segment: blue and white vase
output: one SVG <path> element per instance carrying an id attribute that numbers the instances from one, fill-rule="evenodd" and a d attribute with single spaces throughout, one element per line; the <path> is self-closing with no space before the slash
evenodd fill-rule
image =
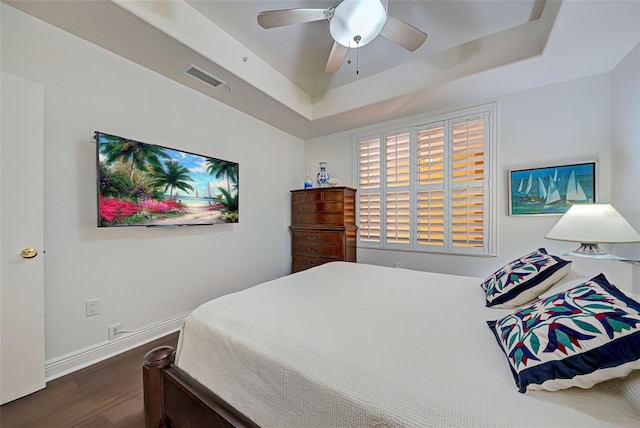
<path id="1" fill-rule="evenodd" d="M 317 175 L 317 182 L 320 187 L 325 187 L 329 186 L 329 185 L 328 181 L 330 177 L 326 170 L 326 167 L 327 163 L 325 162 L 319 162 L 320 167 L 320 171 Z"/>

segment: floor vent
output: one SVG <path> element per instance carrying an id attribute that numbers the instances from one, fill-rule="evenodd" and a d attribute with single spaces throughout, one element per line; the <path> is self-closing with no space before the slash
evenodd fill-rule
<path id="1" fill-rule="evenodd" d="M 193 65 L 189 65 L 191 66 L 186 70 L 186 73 L 211 86 L 216 87 L 220 85 L 226 85 L 226 83 L 220 80 L 198 68 Z"/>

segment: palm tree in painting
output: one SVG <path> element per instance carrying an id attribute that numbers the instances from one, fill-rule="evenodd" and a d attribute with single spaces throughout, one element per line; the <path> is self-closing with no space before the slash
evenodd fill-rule
<path id="1" fill-rule="evenodd" d="M 238 165 L 234 164 L 232 169 L 230 171 L 231 174 L 229 175 L 230 179 L 233 184 L 231 187 L 231 191 L 236 192 L 237 194 L 238 188 Z"/>
<path id="2" fill-rule="evenodd" d="M 146 171 L 146 163 L 149 163 L 153 168 L 161 164 L 161 158 L 169 158 L 169 155 L 160 147 L 128 140 L 118 137 L 107 135 L 102 135 L 102 142 L 113 144 L 106 144 L 101 147 L 101 153 L 106 157 L 105 161 L 108 166 L 118 160 L 122 160 L 125 164 L 130 162 L 129 179 L 132 183 L 135 167 L 142 171 Z"/>
<path id="3" fill-rule="evenodd" d="M 158 165 L 153 166 L 153 170 L 150 174 L 151 177 L 150 184 L 156 187 L 164 188 L 163 193 L 167 193 L 168 189 L 170 195 L 174 195 L 174 190 L 179 189 L 186 192 L 194 189 L 188 182 L 194 180 L 190 177 L 188 169 L 181 165 L 175 160 L 166 160 L 164 166 Z"/>
<path id="4" fill-rule="evenodd" d="M 207 158 L 206 161 L 207 168 L 206 169 L 209 174 L 214 176 L 219 179 L 225 176 L 227 184 L 227 191 L 230 192 L 233 190 L 230 182 L 233 182 L 235 185 L 235 190 L 237 190 L 237 177 L 238 173 L 237 168 L 237 164 L 231 162 L 209 158 Z"/>
<path id="5" fill-rule="evenodd" d="M 218 188 L 222 192 L 222 196 L 219 200 L 227 213 L 223 213 L 228 222 L 238 222 L 238 213 L 239 203 L 238 196 L 237 192 L 233 194 L 222 188 Z"/>
<path id="6" fill-rule="evenodd" d="M 220 188 L 223 196 L 220 198 L 220 202 L 226 210 L 230 212 L 234 212 L 238 211 L 238 194 L 232 194 L 224 189 Z"/>

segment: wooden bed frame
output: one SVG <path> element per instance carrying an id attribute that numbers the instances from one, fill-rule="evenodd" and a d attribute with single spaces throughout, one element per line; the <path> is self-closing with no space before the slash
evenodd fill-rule
<path id="1" fill-rule="evenodd" d="M 160 346 L 147 353 L 144 358 L 143 375 L 145 428 L 164 428 L 233 427 L 254 428 L 259 426 L 241 413 L 174 364 L 175 352 L 174 348 L 170 346 Z"/>

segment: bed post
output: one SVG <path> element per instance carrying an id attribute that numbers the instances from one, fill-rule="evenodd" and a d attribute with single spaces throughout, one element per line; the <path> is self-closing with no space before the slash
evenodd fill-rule
<path id="1" fill-rule="evenodd" d="M 150 351 L 144 356 L 143 377 L 144 411 L 146 428 L 157 428 L 165 426 L 164 416 L 163 381 L 163 371 L 171 365 L 174 359 L 175 353 L 174 348 L 170 346 L 161 346 Z"/>

